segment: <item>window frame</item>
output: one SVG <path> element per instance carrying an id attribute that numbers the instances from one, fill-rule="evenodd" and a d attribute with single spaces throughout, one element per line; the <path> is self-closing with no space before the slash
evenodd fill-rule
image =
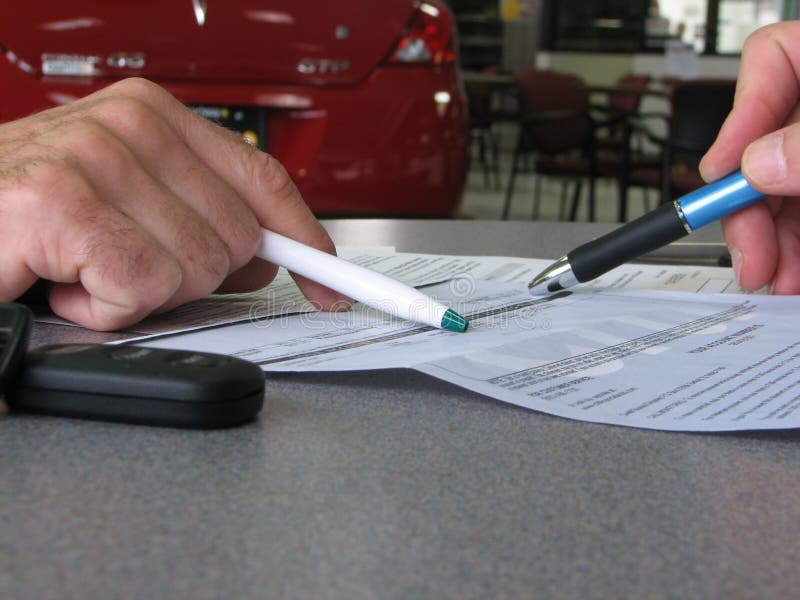
<path id="1" fill-rule="evenodd" d="M 542 15 L 542 48 L 551 51 L 567 51 L 613 53 L 628 52 L 648 54 L 663 53 L 663 48 L 657 47 L 647 47 L 643 22 L 640 30 L 635 38 L 630 40 L 627 48 L 603 48 L 600 43 L 593 47 L 589 38 L 584 42 L 587 46 L 580 48 L 560 48 L 558 39 L 559 25 L 559 15 L 558 6 L 561 0 L 545 0 Z M 739 56 L 742 52 L 719 52 L 717 48 L 718 44 L 719 11 L 722 0 L 707 0 L 706 13 L 703 56 Z M 797 2 L 784 3 L 782 19 L 788 18 L 787 12 L 797 12 Z M 646 14 L 649 0 L 638 0 L 643 5 L 639 8 Z M 589 5 L 596 5 L 595 0 L 583 0 Z"/>

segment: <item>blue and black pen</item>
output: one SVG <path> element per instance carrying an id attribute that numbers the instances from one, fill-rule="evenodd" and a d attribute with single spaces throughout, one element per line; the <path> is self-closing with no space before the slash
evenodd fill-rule
<path id="1" fill-rule="evenodd" d="M 688 194 L 670 203 L 663 204 L 656 209 L 599 238 L 577 247 L 551 265 L 532 280 L 528 287 L 532 294 L 539 295 L 559 291 L 596 278 L 612 269 L 640 256 L 664 246 L 702 227 L 755 202 L 765 195 L 750 186 L 739 170 L 725 177 Z"/>

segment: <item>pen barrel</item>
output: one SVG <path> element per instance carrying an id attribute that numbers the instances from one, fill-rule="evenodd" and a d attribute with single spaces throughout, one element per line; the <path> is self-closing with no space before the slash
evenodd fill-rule
<path id="1" fill-rule="evenodd" d="M 569 252 L 567 256 L 572 272 L 579 283 L 589 281 L 631 260 L 668 244 L 689 234 L 673 203 L 665 204 L 603 236 L 580 246 Z"/>
<path id="2" fill-rule="evenodd" d="M 416 289 L 389 277 L 325 252 L 310 247 L 276 233 L 264 230 L 261 243 L 256 253 L 258 257 L 283 267 L 289 271 L 307 278 L 369 306 L 401 318 L 438 327 L 442 327 L 442 319 L 447 307 Z"/>
<path id="3" fill-rule="evenodd" d="M 723 217 L 753 203 L 765 195 L 750 186 L 740 171 L 733 173 L 684 196 L 677 201 L 685 219 L 692 231 L 719 220 Z"/>

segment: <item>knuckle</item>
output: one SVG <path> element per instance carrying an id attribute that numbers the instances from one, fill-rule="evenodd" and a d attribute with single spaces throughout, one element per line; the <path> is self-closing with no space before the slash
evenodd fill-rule
<path id="1" fill-rule="evenodd" d="M 191 272 L 190 281 L 186 284 L 199 290 L 207 292 L 216 288 L 229 272 L 231 262 L 225 243 L 204 224 L 200 223 L 192 225 L 187 223 L 184 227 L 180 228 L 176 235 L 176 247 L 180 248 L 186 268 Z"/>
<path id="2" fill-rule="evenodd" d="M 227 246 L 230 259 L 230 269 L 235 270 L 242 266 L 252 258 L 255 253 L 261 238 L 261 228 L 255 216 L 243 203 L 240 210 L 228 210 L 223 218 L 217 219 L 223 229 L 223 238 Z"/>
<path id="3" fill-rule="evenodd" d="M 232 224 L 227 242 L 230 259 L 229 266 L 229 270 L 235 270 L 247 263 L 254 255 L 259 244 L 261 236 L 260 234 L 261 230 L 257 222 L 254 218 L 243 220 L 238 220 Z"/>
<path id="4" fill-rule="evenodd" d="M 89 232 L 81 249 L 82 268 L 89 268 L 105 288 L 117 291 L 118 300 L 133 312 L 149 311 L 161 305 L 174 293 L 181 281 L 181 274 L 176 261 L 156 244 L 149 243 L 135 228 L 117 224 L 113 220 L 94 216 L 94 225 Z"/>
<path id="5" fill-rule="evenodd" d="M 128 165 L 130 156 L 129 151 L 104 125 L 90 119 L 86 119 L 74 127 L 68 134 L 69 138 L 66 143 L 72 154 L 71 160 L 77 164 L 82 163 L 94 168 L 100 166 L 104 172 L 118 173 Z"/>
<path id="6" fill-rule="evenodd" d="M 161 94 L 166 94 L 166 91 L 160 86 L 146 79 L 138 77 L 130 77 L 109 85 L 106 89 L 108 93 L 145 100 Z"/>
<path id="7" fill-rule="evenodd" d="M 104 98 L 95 105 L 94 109 L 101 117 L 111 119 L 115 122 L 124 124 L 133 131 L 146 135 L 148 130 L 152 128 L 158 117 L 153 107 L 143 100 L 137 97 L 122 95 L 112 95 Z"/>
<path id="8" fill-rule="evenodd" d="M 774 23 L 757 29 L 749 34 L 745 39 L 742 50 L 742 54 L 748 53 L 765 43 L 775 43 L 780 44 L 784 27 L 779 23 Z"/>
<path id="9" fill-rule="evenodd" d="M 27 213 L 42 216 L 49 214 L 55 209 L 72 214 L 79 213 L 86 206 L 94 203 L 95 193 L 91 185 L 77 166 L 64 157 L 51 156 L 45 159 L 32 159 L 28 164 L 20 166 L 17 186 L 25 197 L 25 202 L 20 204 Z"/>
<path id="10" fill-rule="evenodd" d="M 225 185 L 219 188 L 219 183 L 216 177 L 210 177 L 208 171 L 200 169 L 195 178 L 202 182 L 207 182 L 206 188 L 213 191 L 208 195 L 207 202 L 199 212 L 205 216 L 207 224 L 213 227 L 225 248 L 230 259 L 230 268 L 234 270 L 242 266 L 251 259 L 255 252 L 259 243 L 261 230 L 257 217 L 248 205 L 235 190 Z"/>

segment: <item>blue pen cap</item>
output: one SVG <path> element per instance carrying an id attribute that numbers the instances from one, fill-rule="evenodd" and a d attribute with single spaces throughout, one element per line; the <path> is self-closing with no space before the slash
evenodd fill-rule
<path id="1" fill-rule="evenodd" d="M 692 230 L 696 230 L 729 214 L 747 206 L 761 198 L 765 195 L 750 186 L 740 171 L 733 173 L 684 196 L 677 200 L 686 222 Z"/>

